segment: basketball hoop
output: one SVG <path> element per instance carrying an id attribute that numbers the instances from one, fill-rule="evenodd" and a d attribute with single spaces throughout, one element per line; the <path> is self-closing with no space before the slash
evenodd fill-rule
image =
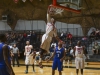
<path id="1" fill-rule="evenodd" d="M 53 7 L 56 12 L 55 12 L 56 14 L 61 14 L 63 12 L 63 10 L 70 11 L 70 12 L 74 12 L 74 13 L 81 13 L 81 9 L 78 9 L 79 4 L 81 3 L 81 0 L 77 0 L 77 4 L 75 2 L 73 3 L 72 0 L 71 0 L 71 2 L 69 0 L 53 0 L 53 2 L 52 5 L 50 7 Z M 74 5 L 74 6 L 73 6 Z M 73 7 L 72 6 L 73 6 Z"/>
<path id="2" fill-rule="evenodd" d="M 52 6 L 51 4 L 48 8 L 49 10 L 49 12 L 51 12 L 55 14 L 59 14 L 62 15 L 62 13 L 64 10 L 64 9 Z"/>

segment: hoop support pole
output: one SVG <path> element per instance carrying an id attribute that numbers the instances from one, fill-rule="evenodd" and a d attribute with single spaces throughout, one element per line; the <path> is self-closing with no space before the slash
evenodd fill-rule
<path id="1" fill-rule="evenodd" d="M 53 0 L 53 5 L 56 6 L 57 4 L 57 0 Z"/>

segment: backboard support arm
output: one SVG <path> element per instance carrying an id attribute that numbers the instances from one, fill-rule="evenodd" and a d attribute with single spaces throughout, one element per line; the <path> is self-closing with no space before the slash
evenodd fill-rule
<path id="1" fill-rule="evenodd" d="M 53 0 L 53 5 L 56 6 L 57 4 L 57 0 Z"/>

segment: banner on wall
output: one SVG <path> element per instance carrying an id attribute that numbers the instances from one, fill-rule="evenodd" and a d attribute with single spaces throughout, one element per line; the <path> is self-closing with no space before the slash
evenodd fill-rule
<path id="1" fill-rule="evenodd" d="M 18 3 L 19 0 L 14 0 L 15 3 Z"/>
<path id="2" fill-rule="evenodd" d="M 24 2 L 26 2 L 26 0 L 21 0 Z"/>

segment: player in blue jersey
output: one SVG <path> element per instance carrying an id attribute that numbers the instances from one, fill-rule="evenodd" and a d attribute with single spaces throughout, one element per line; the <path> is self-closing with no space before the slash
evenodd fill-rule
<path id="1" fill-rule="evenodd" d="M 52 69 L 52 75 L 55 75 L 55 71 L 58 67 L 59 75 L 62 75 L 63 65 L 63 61 L 65 57 L 65 50 L 62 46 L 62 42 L 59 42 L 58 44 L 58 48 L 57 46 L 53 54 L 47 61 L 47 62 L 52 58 L 54 57 Z"/>
<path id="2" fill-rule="evenodd" d="M 0 75 L 15 75 L 11 66 L 10 61 L 10 57 L 9 48 L 5 43 L 7 40 L 6 36 L 4 34 L 0 34 Z"/>

